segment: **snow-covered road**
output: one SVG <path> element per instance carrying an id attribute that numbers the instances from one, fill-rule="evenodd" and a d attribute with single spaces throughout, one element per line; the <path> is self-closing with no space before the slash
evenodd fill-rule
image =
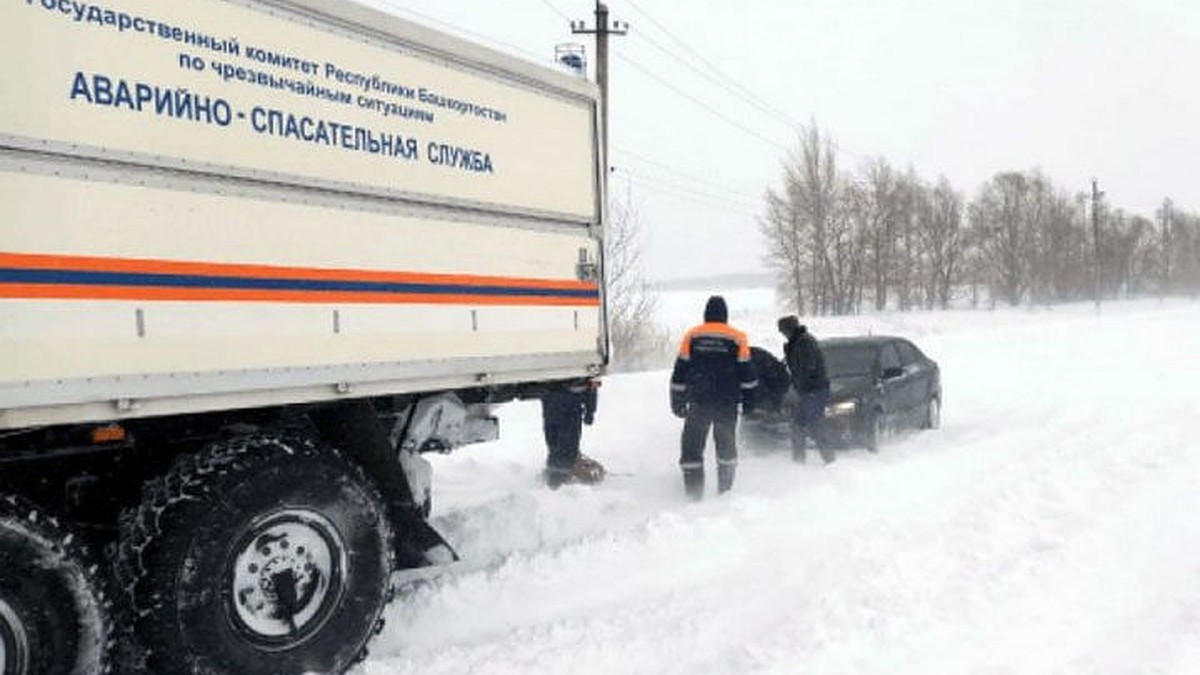
<path id="1" fill-rule="evenodd" d="M 501 408 L 503 440 L 434 459 L 434 522 L 466 560 L 456 573 L 409 589 L 387 612 L 388 624 L 360 675 L 415 673 L 1020 673 L 1200 673 L 1200 447 L 1195 432 L 1200 406 L 1200 301 L 1146 301 L 1106 305 L 1098 316 L 1089 304 L 1055 309 L 893 314 L 812 322 L 818 336 L 871 331 L 908 335 L 941 365 L 945 398 L 942 429 L 896 439 L 877 455 L 847 450 L 834 465 L 793 465 L 787 452 L 744 446 L 735 491 L 721 498 L 711 496 L 700 504 L 685 503 L 677 467 L 679 422 L 668 413 L 666 372 L 607 377 L 595 426 L 585 431 L 584 448 L 618 474 L 602 486 L 547 490 L 536 481 L 544 456 L 538 406 L 522 402 Z M 732 316 L 758 344 L 778 348 L 768 295 L 730 294 Z M 698 315 L 703 299 L 684 303 Z"/>

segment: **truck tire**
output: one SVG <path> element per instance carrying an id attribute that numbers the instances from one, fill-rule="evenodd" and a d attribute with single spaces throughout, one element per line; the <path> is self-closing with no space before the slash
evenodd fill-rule
<path id="1" fill-rule="evenodd" d="M 97 574 L 98 566 L 79 538 L 30 502 L 13 496 L 1 496 L 0 501 L 0 672 L 4 675 L 93 675 L 110 672 L 111 624 L 109 605 Z"/>
<path id="2" fill-rule="evenodd" d="M 135 515 L 123 518 L 115 567 L 150 671 L 158 675 L 213 675 L 341 673 L 364 655 L 366 642 L 381 628 L 381 613 L 388 600 L 393 563 L 392 530 L 379 491 L 357 466 L 333 450 L 302 439 L 261 434 L 220 442 L 198 453 L 180 459 L 166 475 L 147 483 Z"/>

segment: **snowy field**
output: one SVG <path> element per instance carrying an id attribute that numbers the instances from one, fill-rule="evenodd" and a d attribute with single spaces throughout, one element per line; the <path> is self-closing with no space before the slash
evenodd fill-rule
<path id="1" fill-rule="evenodd" d="M 357 675 L 460 673 L 688 673 L 1069 674 L 1200 673 L 1200 448 L 1195 431 L 1200 415 L 1200 301 L 1106 303 L 1099 315 L 1090 304 L 1031 310 L 920 312 L 809 321 L 818 337 L 869 332 L 907 335 L 941 365 L 945 398 L 942 429 L 896 438 L 877 455 L 849 449 L 831 466 L 795 465 L 781 448 L 743 447 L 735 491 L 718 499 L 709 446 L 709 496 L 699 504 L 685 502 L 677 465 L 680 422 L 669 414 L 665 371 L 607 377 L 595 426 L 585 429 L 584 449 L 617 474 L 602 486 L 547 490 L 537 480 L 545 456 L 537 404 L 517 403 L 501 407 L 502 441 L 434 458 L 434 522 L 465 559 L 452 574 L 409 586 L 387 612 L 388 623 Z M 753 343 L 778 350 L 773 302 L 767 290 L 728 292 L 732 323 L 748 331 Z M 663 320 L 677 330 L 698 321 L 706 294 L 678 292 L 663 297 Z"/>

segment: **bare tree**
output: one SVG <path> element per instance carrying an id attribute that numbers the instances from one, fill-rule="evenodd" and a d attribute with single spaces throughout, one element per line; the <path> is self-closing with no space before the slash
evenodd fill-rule
<path id="1" fill-rule="evenodd" d="M 863 240 L 864 265 L 871 291 L 875 310 L 884 310 L 887 306 L 889 289 L 892 282 L 891 267 L 894 263 L 895 237 L 899 216 L 901 184 L 894 169 L 884 159 L 875 159 L 870 162 L 862 172 L 864 186 L 856 190 L 860 193 L 859 226 Z"/>
<path id="2" fill-rule="evenodd" d="M 826 245 L 821 262 L 823 271 L 822 286 L 825 290 L 826 304 L 826 313 L 842 315 L 856 311 L 855 301 L 861 274 L 861 263 L 860 238 L 855 235 L 855 206 L 849 181 L 843 178 L 842 185 L 833 201 L 826 233 Z"/>
<path id="3" fill-rule="evenodd" d="M 605 278 L 610 340 L 613 354 L 611 363 L 613 371 L 626 371 L 658 367 L 666 364 L 670 353 L 668 336 L 665 330 L 656 323 L 657 299 L 644 279 L 641 261 L 642 254 L 641 223 L 628 192 L 626 201 L 611 204 L 609 221 L 605 234 Z"/>
<path id="4" fill-rule="evenodd" d="M 782 195 L 768 189 L 766 200 L 766 214 L 759 225 L 767 244 L 766 265 L 778 274 L 777 294 L 786 300 L 785 304 L 795 308 L 801 314 L 805 313 L 806 267 L 805 252 L 807 248 L 804 242 L 805 231 L 797 215 L 790 195 L 792 182 L 791 169 L 787 168 L 785 172 L 785 189 Z"/>
<path id="5" fill-rule="evenodd" d="M 953 288 L 958 274 L 963 252 L 962 222 L 963 214 L 963 199 L 943 175 L 932 190 L 927 190 L 918 230 L 918 241 L 922 251 L 926 308 L 949 307 Z"/>
<path id="6" fill-rule="evenodd" d="M 1050 230 L 1049 226 L 1055 195 L 1051 181 L 1037 169 L 1025 175 L 1026 191 L 1023 212 L 1025 271 L 1026 278 L 1024 283 L 1025 297 L 1029 304 L 1046 303 L 1052 300 L 1049 289 L 1054 256 L 1048 242 Z"/>
<path id="7" fill-rule="evenodd" d="M 1089 291 L 1088 270 L 1088 240 L 1083 201 L 1086 197 L 1080 194 L 1075 201 L 1064 191 L 1059 190 L 1050 198 L 1043 229 L 1038 235 L 1039 263 L 1043 268 L 1038 280 L 1042 285 L 1042 295 L 1046 300 L 1060 301 L 1084 298 Z"/>
<path id="8" fill-rule="evenodd" d="M 1162 277 L 1161 265 L 1162 259 L 1160 244 L 1155 223 L 1147 217 L 1137 215 L 1132 218 L 1128 244 L 1128 267 L 1129 281 L 1128 292 L 1134 296 L 1150 295 L 1159 285 L 1159 281 Z"/>
<path id="9" fill-rule="evenodd" d="M 1171 277 L 1172 265 L 1175 254 L 1172 235 L 1173 224 L 1172 219 L 1173 201 L 1169 198 L 1164 198 L 1162 205 L 1156 212 L 1156 218 L 1161 222 L 1160 261 L 1161 259 L 1159 288 L 1160 296 L 1164 296 L 1170 293 L 1172 289 L 1172 281 Z"/>
<path id="10" fill-rule="evenodd" d="M 838 174 L 832 141 L 821 133 L 814 124 L 801 131 L 799 151 L 791 156 L 784 169 L 784 188 L 782 192 L 768 191 L 767 212 L 759 226 L 768 243 L 767 264 L 780 273 L 781 294 L 802 313 L 807 309 L 820 315 L 836 310 L 842 303 L 841 271 L 835 265 L 842 239 L 847 236 L 845 214 L 839 201 L 844 184 Z"/>
<path id="11" fill-rule="evenodd" d="M 1173 229 L 1172 237 L 1174 250 L 1176 254 L 1172 267 L 1172 276 L 1177 288 L 1184 288 L 1193 299 L 1200 290 L 1200 218 L 1192 214 L 1180 212 L 1175 212 L 1172 217 Z"/>
<path id="12" fill-rule="evenodd" d="M 787 304 L 804 314 L 841 314 L 861 311 L 865 299 L 876 308 L 950 307 L 957 289 L 967 284 L 973 308 L 981 301 L 980 287 L 988 288 L 987 302 L 1046 303 L 1090 297 L 1096 291 L 1134 296 L 1176 288 L 1200 293 L 1200 219 L 1166 201 L 1154 221 L 1098 205 L 1099 237 L 1092 235 L 1089 193 L 1069 194 L 1038 170 L 999 172 L 986 182 L 969 205 L 944 176 L 933 186 L 921 179 L 911 167 L 901 174 L 882 158 L 869 160 L 853 177 L 838 171 L 832 140 L 813 124 L 802 130 L 799 146 L 784 165 L 782 188 L 768 191 L 760 227 L 768 243 L 767 264 L 778 273 L 778 292 Z"/>
<path id="13" fill-rule="evenodd" d="M 894 289 L 899 310 L 906 311 L 917 304 L 916 300 L 920 276 L 918 268 L 920 263 L 917 241 L 918 214 L 923 197 L 921 181 L 911 166 L 899 178 L 899 188 L 897 194 L 895 241 L 892 264 Z"/>
<path id="14" fill-rule="evenodd" d="M 977 232 L 981 255 L 991 287 L 992 298 L 1001 300 L 1013 305 L 1019 304 L 1028 285 L 1028 271 L 1030 240 L 1027 215 L 1030 183 L 1024 174 L 1017 172 L 999 173 L 984 185 L 971 209 L 972 226 Z"/>
<path id="15" fill-rule="evenodd" d="M 1158 253 L 1155 248 L 1154 224 L 1144 216 L 1130 215 L 1117 208 L 1110 216 L 1108 234 L 1106 241 L 1108 268 L 1104 276 L 1107 281 L 1109 294 L 1136 297 L 1149 292 L 1149 282 L 1158 275 Z"/>

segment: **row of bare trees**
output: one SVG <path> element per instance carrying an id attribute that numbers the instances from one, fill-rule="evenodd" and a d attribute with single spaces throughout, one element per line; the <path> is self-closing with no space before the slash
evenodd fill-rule
<path id="1" fill-rule="evenodd" d="M 866 308 L 945 308 L 957 303 L 1048 303 L 1104 297 L 1132 297 L 1157 294 L 1196 293 L 1200 288 L 1200 216 L 1178 211 L 1166 200 L 1154 220 L 1111 208 L 1087 194 L 1073 194 L 1057 186 L 1039 171 L 998 173 L 969 201 L 943 177 L 931 184 L 910 169 L 900 170 L 881 159 L 870 160 L 853 172 L 840 169 L 833 141 L 812 125 L 801 134 L 799 149 L 785 166 L 782 189 L 768 191 L 761 227 L 769 246 L 767 260 L 779 279 L 779 292 L 788 305 L 806 314 L 850 314 Z"/>

